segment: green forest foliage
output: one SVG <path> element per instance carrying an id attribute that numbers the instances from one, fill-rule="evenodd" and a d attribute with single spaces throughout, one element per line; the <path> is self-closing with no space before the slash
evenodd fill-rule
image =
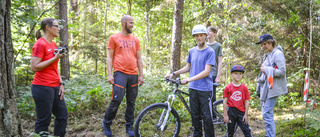
<path id="1" fill-rule="evenodd" d="M 261 34 L 268 33 L 274 36 L 278 44 L 283 47 L 287 65 L 287 74 L 289 93 L 279 98 L 278 107 L 283 108 L 302 103 L 302 98 L 305 71 L 308 67 L 310 22 L 310 1 L 301 0 L 185 0 L 184 4 L 181 52 L 181 63 L 184 67 L 188 51 L 195 44 L 190 31 L 195 24 L 211 25 L 215 26 L 220 30 L 216 40 L 223 44 L 223 54 L 222 85 L 219 89 L 221 95 L 223 86 L 230 82 L 229 72 L 230 66 L 238 64 L 243 65 L 246 71 L 243 81 L 249 88 L 253 100 L 251 104 L 253 108 L 258 108 L 260 104 L 258 99 L 255 99 L 255 80 L 259 72 L 261 62 L 264 52 L 260 46 L 253 44 L 258 41 Z M 108 38 L 121 30 L 120 18 L 128 12 L 128 0 L 68 0 L 68 14 L 69 46 L 71 50 L 69 53 L 71 78 L 66 83 L 66 101 L 70 115 L 77 117 L 84 117 L 94 113 L 104 113 L 111 96 L 111 86 L 107 83 L 106 62 Z M 131 0 L 132 4 L 130 13 L 136 19 L 133 34 L 140 39 L 145 75 L 145 83 L 139 90 L 137 101 L 136 116 L 145 107 L 153 103 L 165 101 L 171 87 L 161 80 L 170 70 L 170 59 L 172 35 L 172 30 L 175 0 Z M 12 37 L 15 53 L 15 76 L 18 94 L 18 107 L 23 118 L 35 118 L 34 106 L 30 88 L 34 73 L 30 70 L 30 61 L 33 43 L 36 41 L 35 32 L 39 27 L 40 21 L 46 17 L 53 17 L 58 19 L 59 6 L 55 5 L 59 0 L 46 0 L 42 1 L 30 0 L 18 0 L 12 1 L 11 24 Z M 319 76 L 320 46 L 319 41 L 320 31 L 320 0 L 313 0 L 312 11 L 313 28 L 312 38 L 313 42 L 311 55 L 310 88 L 310 96 L 314 101 L 319 101 Z M 180 105 L 182 109 L 175 108 L 186 121 L 190 121 L 190 117 L 184 108 Z M 310 123 L 310 132 L 319 130 L 320 124 Z M 309 119 L 315 119 L 319 122 L 319 115 L 309 115 Z M 56 44 L 60 46 L 59 38 L 55 38 Z M 295 135 L 302 129 L 297 129 Z M 180 77 L 188 77 L 187 74 Z M 183 89 L 187 91 L 186 85 Z M 298 121 L 288 123 L 300 122 Z"/>

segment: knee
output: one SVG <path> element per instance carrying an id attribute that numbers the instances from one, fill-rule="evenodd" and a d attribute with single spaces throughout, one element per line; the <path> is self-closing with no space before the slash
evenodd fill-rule
<path id="1" fill-rule="evenodd" d="M 204 119 L 206 121 L 212 121 L 211 114 L 206 114 L 208 115 L 205 115 L 201 118 Z"/>
<path id="2" fill-rule="evenodd" d="M 69 116 L 66 115 L 62 116 L 56 117 L 56 120 L 61 121 L 67 121 L 68 117 Z"/>
<path id="3" fill-rule="evenodd" d="M 112 109 L 117 110 L 119 106 L 121 103 L 121 101 L 117 99 L 116 100 L 114 99 L 112 100 L 111 101 L 109 107 L 109 109 Z"/>
<path id="4" fill-rule="evenodd" d="M 49 126 L 49 125 L 51 121 L 51 114 L 49 115 L 44 116 L 46 117 L 38 117 L 36 121 L 36 123 L 43 125 L 45 125 Z"/>
<path id="5" fill-rule="evenodd" d="M 264 120 L 267 120 L 273 118 L 273 114 L 269 111 L 270 112 L 263 112 L 262 115 Z"/>
<path id="6" fill-rule="evenodd" d="M 243 135 L 244 133 L 245 137 L 252 137 L 251 132 L 251 130 L 249 126 L 248 128 L 243 130 Z"/>
<path id="7" fill-rule="evenodd" d="M 132 100 L 127 99 L 127 105 L 131 106 L 135 106 L 135 103 L 136 99 L 130 99 Z"/>

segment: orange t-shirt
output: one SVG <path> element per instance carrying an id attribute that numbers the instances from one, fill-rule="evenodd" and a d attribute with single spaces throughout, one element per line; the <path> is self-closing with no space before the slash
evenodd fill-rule
<path id="1" fill-rule="evenodd" d="M 113 72 L 119 71 L 130 75 L 138 75 L 137 64 L 137 51 L 140 51 L 140 43 L 138 39 L 139 38 L 137 38 L 131 34 L 127 35 L 129 36 L 123 36 L 120 32 L 110 36 L 108 45 L 108 49 L 114 49 L 113 64 L 114 69 Z"/>
<path id="2" fill-rule="evenodd" d="M 57 66 L 58 66 L 59 59 L 57 60 L 45 68 L 35 73 L 35 75 L 32 84 L 37 85 L 41 85 L 51 87 L 58 87 L 60 82 L 60 78 L 58 74 Z M 57 47 L 55 43 L 53 41 L 52 44 L 48 43 L 44 38 L 39 38 L 35 43 L 32 49 L 32 56 L 42 58 L 41 62 L 48 60 L 54 57 L 54 49 L 58 48 Z"/>

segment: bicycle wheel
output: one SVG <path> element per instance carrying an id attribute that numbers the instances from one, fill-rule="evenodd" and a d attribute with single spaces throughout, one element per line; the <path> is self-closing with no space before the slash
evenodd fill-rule
<path id="1" fill-rule="evenodd" d="M 214 102 L 213 103 L 213 113 L 215 113 L 216 117 L 217 118 L 213 119 L 214 128 L 215 132 L 215 136 L 220 137 L 222 136 L 223 137 L 227 135 L 226 124 L 224 121 L 223 104 L 223 99 L 219 99 L 221 100 L 218 100 Z"/>
<path id="2" fill-rule="evenodd" d="M 135 137 L 178 137 L 181 125 L 179 116 L 175 109 L 172 108 L 170 112 L 169 111 L 169 116 L 166 123 L 163 122 L 165 118 L 168 111 L 168 107 L 167 104 L 163 103 L 157 103 L 149 106 L 142 110 L 142 111 L 139 115 L 136 120 L 134 129 L 135 133 Z"/>

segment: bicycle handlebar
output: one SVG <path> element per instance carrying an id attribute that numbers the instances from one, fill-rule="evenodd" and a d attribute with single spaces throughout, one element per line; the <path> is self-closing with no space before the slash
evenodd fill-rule
<path id="1" fill-rule="evenodd" d="M 222 84 L 217 83 L 213 83 L 213 86 L 217 87 L 221 85 Z"/>
<path id="2" fill-rule="evenodd" d="M 172 83 L 179 85 L 177 86 L 181 85 L 181 82 L 179 78 L 178 77 L 175 81 L 175 79 L 165 78 L 165 81 L 168 82 L 174 82 Z"/>
<path id="3" fill-rule="evenodd" d="M 175 79 L 165 78 L 166 83 L 167 82 L 171 82 L 178 85 L 179 87 L 181 85 L 181 81 L 178 77 L 175 81 Z M 221 85 L 222 84 L 217 83 L 213 83 L 213 86 L 217 87 Z"/>

